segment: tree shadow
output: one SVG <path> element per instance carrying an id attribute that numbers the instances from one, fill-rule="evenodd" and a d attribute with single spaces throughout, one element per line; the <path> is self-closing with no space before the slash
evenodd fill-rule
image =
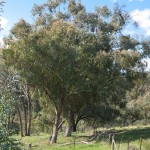
<path id="1" fill-rule="evenodd" d="M 138 140 L 143 139 L 143 140 L 150 139 L 150 127 L 144 127 L 146 128 L 138 129 L 133 129 L 123 130 L 123 131 L 113 135 L 115 135 L 115 141 L 117 142 L 121 142 L 121 143 L 123 142 L 134 141 Z"/>

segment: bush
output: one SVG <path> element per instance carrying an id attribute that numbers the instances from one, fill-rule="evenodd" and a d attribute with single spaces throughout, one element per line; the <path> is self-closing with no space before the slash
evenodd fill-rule
<path id="1" fill-rule="evenodd" d="M 0 128 L 0 149 L 3 150 L 21 150 L 20 145 L 21 145 L 20 142 L 19 142 L 13 138 L 11 137 L 10 137 L 9 133 L 5 130 Z"/>

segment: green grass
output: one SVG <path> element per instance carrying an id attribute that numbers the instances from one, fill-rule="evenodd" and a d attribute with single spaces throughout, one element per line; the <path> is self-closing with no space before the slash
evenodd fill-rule
<path id="1" fill-rule="evenodd" d="M 136 141 L 140 139 L 144 139 L 145 140 L 150 138 L 150 127 L 146 127 L 144 128 L 140 128 L 132 129 L 128 128 L 130 129 L 126 129 L 122 132 L 116 135 L 115 141 L 116 140 L 118 143 L 121 139 L 122 141 L 123 142 L 132 141 Z"/>
<path id="2" fill-rule="evenodd" d="M 104 137 L 103 136 L 96 142 L 88 144 L 83 143 L 77 144 L 78 142 L 83 141 L 84 141 L 90 138 L 89 134 L 87 133 L 74 133 L 72 137 L 64 137 L 62 133 L 59 134 L 58 139 L 58 143 L 56 144 L 51 145 L 48 143 L 49 135 L 47 134 L 42 133 L 39 135 L 33 136 L 20 138 L 17 136 L 14 137 L 18 139 L 25 145 L 25 149 L 27 149 L 27 145 L 32 144 L 32 149 L 30 150 L 111 150 L 111 146 L 108 141 L 107 143 L 108 135 Z M 107 132 L 111 131 L 122 131 L 117 134 L 115 134 L 115 140 L 117 148 L 120 147 L 120 150 L 125 150 L 127 149 L 128 141 L 130 142 L 130 146 L 134 147 L 135 148 L 139 148 L 140 146 L 141 140 L 142 138 L 142 150 L 150 150 L 150 127 L 137 127 L 135 128 L 121 128 L 111 129 L 107 129 Z M 72 144 L 64 146 L 61 145 L 65 143 L 72 143 Z M 76 144 L 74 146 L 74 140 Z"/>

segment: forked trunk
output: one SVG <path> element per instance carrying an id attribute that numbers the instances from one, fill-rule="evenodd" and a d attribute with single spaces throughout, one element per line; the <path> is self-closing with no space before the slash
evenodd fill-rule
<path id="1" fill-rule="evenodd" d="M 57 142 L 58 131 L 60 119 L 61 111 L 57 110 L 55 110 L 56 116 L 55 115 L 55 120 L 53 128 L 53 132 L 50 143 L 52 144 Z"/>
<path id="2" fill-rule="evenodd" d="M 62 82 L 61 87 L 61 99 L 59 107 L 57 107 L 59 106 L 55 107 L 55 120 L 53 128 L 53 131 L 50 143 L 52 144 L 57 142 L 57 139 L 60 122 L 60 119 L 64 104 L 64 96 L 65 98 L 64 94 L 65 94 L 64 82 Z M 47 93 L 49 96 L 48 92 Z"/>

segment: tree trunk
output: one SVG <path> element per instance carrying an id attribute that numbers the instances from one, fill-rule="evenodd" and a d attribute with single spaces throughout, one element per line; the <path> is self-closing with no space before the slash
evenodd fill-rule
<path id="1" fill-rule="evenodd" d="M 59 123 L 58 130 L 59 130 L 63 127 L 61 126 L 65 123 L 64 119 L 63 121 L 61 121 L 60 125 Z"/>
<path id="2" fill-rule="evenodd" d="M 71 137 L 72 131 L 72 124 L 68 123 L 68 125 L 65 133 L 65 137 Z"/>
<path id="3" fill-rule="evenodd" d="M 8 116 L 7 127 L 8 132 L 10 128 L 10 113 Z"/>
<path id="4" fill-rule="evenodd" d="M 31 128 L 31 124 L 32 114 L 31 110 L 32 112 L 31 108 L 32 110 L 31 103 L 31 99 L 29 91 L 29 87 L 27 85 L 26 93 L 27 97 L 26 95 L 27 99 L 28 105 L 28 121 L 27 132 L 27 136 L 30 136 Z"/>
<path id="5" fill-rule="evenodd" d="M 77 132 L 77 126 L 79 122 L 82 118 L 83 117 L 77 117 L 75 121 L 75 117 L 74 116 L 73 123 L 73 132 Z"/>
<path id="6" fill-rule="evenodd" d="M 127 121 L 126 123 L 127 120 L 125 116 L 123 116 L 123 125 L 125 128 Z"/>
<path id="7" fill-rule="evenodd" d="M 17 106 L 18 116 L 19 114 L 20 127 L 20 132 L 22 138 L 24 136 L 23 132 L 22 119 L 20 111 L 18 107 Z"/>
<path id="8" fill-rule="evenodd" d="M 52 144 L 57 142 L 58 131 L 59 129 L 61 115 L 63 108 L 65 104 L 65 98 L 64 100 L 65 96 L 65 89 L 64 82 L 62 82 L 61 85 L 61 94 L 60 105 L 55 106 L 55 121 L 53 127 L 53 131 L 50 143 Z M 47 96 L 48 95 L 50 97 L 47 91 L 46 89 Z"/>
<path id="9" fill-rule="evenodd" d="M 25 132 L 25 136 L 27 136 L 27 117 L 28 115 L 27 115 L 27 103 L 26 102 L 24 102 L 23 108 L 24 107 L 24 132 Z M 25 100 L 24 100 L 25 101 Z"/>
<path id="10" fill-rule="evenodd" d="M 75 132 L 77 131 L 76 126 L 77 128 L 75 120 L 75 115 L 73 115 L 72 122 L 72 131 Z"/>
<path id="11" fill-rule="evenodd" d="M 65 134 L 66 137 L 70 137 L 72 133 L 73 129 L 73 124 L 75 124 L 74 121 L 74 115 L 72 114 L 70 114 L 67 119 L 67 128 Z"/>
<path id="12" fill-rule="evenodd" d="M 72 129 L 74 131 L 72 132 L 77 132 L 77 126 L 74 122 L 73 125 Z"/>
<path id="13" fill-rule="evenodd" d="M 29 86 L 26 84 L 24 87 L 23 91 L 24 97 L 22 99 L 23 106 L 24 112 L 24 124 L 25 136 L 30 136 L 31 126 L 31 114 L 32 116 L 31 107 L 32 109 L 31 104 L 31 99 L 29 90 Z"/>
<path id="14" fill-rule="evenodd" d="M 11 120 L 11 126 L 13 126 L 15 117 L 15 114 L 13 114 Z"/>
<path id="15" fill-rule="evenodd" d="M 57 138 L 59 125 L 60 119 L 61 111 L 56 109 L 55 112 L 56 113 L 55 120 L 53 128 L 53 131 L 50 143 L 52 144 L 57 142 Z"/>
<path id="16" fill-rule="evenodd" d="M 73 132 L 77 132 L 77 126 L 79 122 L 81 119 L 77 117 L 75 121 L 75 117 L 74 116 L 73 127 Z"/>
<path id="17" fill-rule="evenodd" d="M 145 127 L 147 124 L 148 117 L 146 111 L 145 113 Z"/>
<path id="18" fill-rule="evenodd" d="M 31 100 L 29 100 L 28 107 L 28 125 L 27 132 L 27 136 L 30 136 L 31 132 L 31 123 L 32 118 L 32 114 L 31 110 L 32 112 L 31 107 Z"/>

